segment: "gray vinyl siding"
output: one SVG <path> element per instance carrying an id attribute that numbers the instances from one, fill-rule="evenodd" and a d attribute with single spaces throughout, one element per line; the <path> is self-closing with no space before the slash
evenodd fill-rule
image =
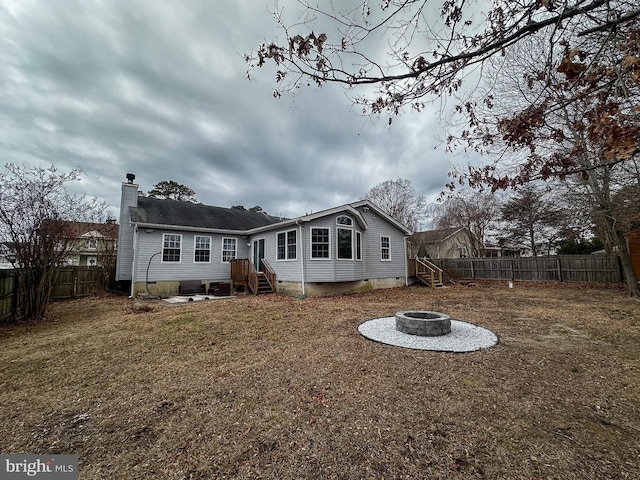
<path id="1" fill-rule="evenodd" d="M 336 225 L 336 218 L 344 213 L 333 214 L 296 225 L 272 230 L 248 236 L 216 234 L 155 228 L 151 229 L 140 228 L 135 236 L 136 248 L 136 270 L 133 277 L 136 282 L 144 282 L 149 268 L 149 281 L 209 280 L 230 278 L 230 264 L 222 261 L 222 250 L 223 238 L 235 238 L 237 242 L 237 258 L 247 258 L 253 261 L 253 241 L 265 238 L 265 258 L 275 271 L 277 280 L 291 282 L 301 282 L 304 269 L 304 282 L 346 282 L 370 279 L 404 278 L 406 273 L 404 232 L 369 209 L 360 209 L 368 228 L 364 228 L 350 215 L 354 223 L 350 226 Z M 311 259 L 311 228 L 328 228 L 330 259 Z M 277 260 L 277 234 L 296 230 L 296 260 Z M 165 233 L 182 235 L 180 262 L 162 262 L 163 237 Z M 338 259 L 337 228 L 347 228 L 353 230 L 353 259 Z M 211 236 L 211 262 L 194 262 L 194 241 L 196 235 Z M 381 261 L 380 238 L 387 235 L 390 239 L 390 261 Z M 361 260 L 356 260 L 356 244 L 357 232 L 361 233 Z"/>
<path id="2" fill-rule="evenodd" d="M 247 240 L 235 235 L 227 235 L 154 229 L 150 231 L 143 228 L 138 230 L 137 239 L 138 250 L 137 255 L 137 269 L 135 273 L 135 281 L 146 281 L 147 267 L 149 265 L 149 281 L 170 281 L 185 280 L 226 279 L 230 278 L 230 264 L 222 261 L 222 250 L 223 238 L 237 238 L 237 258 L 247 258 L 248 251 Z M 163 237 L 165 233 L 182 235 L 180 262 L 162 262 Z M 198 235 L 211 237 L 211 254 L 209 263 L 194 261 L 194 239 Z"/>
<path id="3" fill-rule="evenodd" d="M 317 282 L 331 282 L 336 281 L 336 271 L 335 267 L 336 257 L 336 244 L 335 217 L 331 216 L 318 219 L 312 222 L 305 223 L 303 230 L 305 239 L 303 244 L 305 257 L 305 275 L 306 281 Z M 311 228 L 329 228 L 329 243 L 330 259 L 311 259 Z"/>
<path id="4" fill-rule="evenodd" d="M 298 226 L 276 230 L 251 237 L 252 242 L 261 238 L 265 238 L 265 258 L 276 274 L 276 279 L 283 281 L 300 281 L 301 277 L 301 247 L 300 230 Z M 285 233 L 292 230 L 296 231 L 296 260 L 277 260 L 277 237 L 278 233 Z M 251 250 L 249 258 L 253 261 L 253 254 Z"/>
<path id="5" fill-rule="evenodd" d="M 366 279 L 381 278 L 402 278 L 406 276 L 405 245 L 405 234 L 384 219 L 376 215 L 372 210 L 364 211 L 360 210 L 369 228 L 363 234 L 363 254 L 366 260 L 364 267 L 364 275 Z M 380 243 L 382 235 L 390 237 L 390 251 L 391 261 L 381 261 L 381 247 Z"/>
<path id="6" fill-rule="evenodd" d="M 303 243 L 305 257 L 305 281 L 310 282 L 337 282 L 387 278 L 403 278 L 406 274 L 404 240 L 404 233 L 382 218 L 370 211 L 360 210 L 369 228 L 363 230 L 356 222 L 350 227 L 339 226 L 342 228 L 351 228 L 354 232 L 352 237 L 354 247 L 353 260 L 337 259 L 337 231 L 336 218 L 340 214 L 316 220 L 304 225 L 303 233 L 305 237 Z M 313 227 L 328 228 L 330 235 L 330 260 L 320 259 L 311 259 L 311 231 Z M 380 239 L 383 235 L 389 237 L 391 242 L 391 261 L 381 261 Z M 356 240 L 356 231 L 361 233 L 362 261 L 356 260 L 355 244 Z"/>

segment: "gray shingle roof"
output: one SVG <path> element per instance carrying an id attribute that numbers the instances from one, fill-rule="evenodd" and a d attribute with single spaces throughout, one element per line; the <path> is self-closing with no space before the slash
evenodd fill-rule
<path id="1" fill-rule="evenodd" d="M 149 197 L 138 197 L 138 207 L 130 207 L 130 218 L 132 223 L 139 224 L 169 225 L 199 228 L 244 231 L 277 223 L 282 221 L 282 219 L 255 212 L 176 201 L 172 200 Z"/>
<path id="2" fill-rule="evenodd" d="M 439 243 L 443 241 L 447 238 L 463 228 L 464 227 L 452 227 L 442 229 L 417 232 L 413 234 L 414 239 L 422 241 L 429 243 Z"/>

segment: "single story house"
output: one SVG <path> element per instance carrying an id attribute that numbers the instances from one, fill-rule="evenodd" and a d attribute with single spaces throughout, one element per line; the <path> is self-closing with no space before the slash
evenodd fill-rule
<path id="1" fill-rule="evenodd" d="M 409 239 L 410 245 L 410 254 L 411 258 L 420 257 L 428 257 L 432 259 L 451 259 L 473 257 L 478 256 L 479 251 L 482 246 L 468 228 L 464 227 L 454 227 L 413 233 Z"/>
<path id="2" fill-rule="evenodd" d="M 411 232 L 367 199 L 291 219 L 268 216 L 263 213 L 148 197 L 139 194 L 134 175 L 128 174 L 122 189 L 116 272 L 116 282 L 130 282 L 131 296 L 146 292 L 153 295 L 173 295 L 179 293 L 182 285 L 196 285 L 207 291 L 223 283 L 231 283 L 257 293 L 256 276 L 265 275 L 272 291 L 293 295 L 314 296 L 354 292 L 407 285 L 407 259 L 406 238 Z"/>

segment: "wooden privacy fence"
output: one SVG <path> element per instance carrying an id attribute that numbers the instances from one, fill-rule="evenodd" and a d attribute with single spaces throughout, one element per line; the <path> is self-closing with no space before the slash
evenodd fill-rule
<path id="1" fill-rule="evenodd" d="M 563 256 L 530 257 L 442 259 L 431 261 L 444 270 L 446 276 L 461 279 L 526 281 L 541 282 L 580 282 L 617 283 L 623 281 L 620 260 L 618 255 L 567 255 Z"/>
<path id="2" fill-rule="evenodd" d="M 96 267 L 70 267 L 61 269 L 54 284 L 52 292 L 52 299 L 56 300 L 61 299 L 80 297 L 96 294 L 105 290 L 104 277 L 104 272 L 102 268 Z"/>
<path id="3" fill-rule="evenodd" d="M 57 279 L 53 286 L 52 293 L 52 300 L 58 300 L 93 295 L 104 291 L 106 287 L 103 267 L 63 267 L 58 272 Z M 0 274 L 0 321 L 10 318 L 20 311 L 18 288 L 18 271 L 11 269 L 1 269 Z"/>
<path id="4" fill-rule="evenodd" d="M 4 269 L 0 269 L 0 321 L 10 317 L 14 314 L 16 301 L 16 282 L 14 270 Z"/>

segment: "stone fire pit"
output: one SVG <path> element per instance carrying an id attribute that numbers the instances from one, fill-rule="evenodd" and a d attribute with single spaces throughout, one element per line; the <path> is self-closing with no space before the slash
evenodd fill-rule
<path id="1" fill-rule="evenodd" d="M 491 331 L 479 326 L 470 323 L 452 319 L 447 315 L 438 312 L 424 311 L 400 311 L 393 316 L 373 319 L 360 324 L 358 331 L 365 337 L 376 342 L 413 349 L 460 353 L 465 352 L 470 352 L 491 347 L 498 343 L 498 337 Z"/>
<path id="2" fill-rule="evenodd" d="M 408 334 L 422 336 L 437 336 L 449 334 L 451 331 L 451 324 L 449 316 L 441 313 L 428 311 L 402 311 L 395 314 L 396 329 L 401 332 Z"/>

